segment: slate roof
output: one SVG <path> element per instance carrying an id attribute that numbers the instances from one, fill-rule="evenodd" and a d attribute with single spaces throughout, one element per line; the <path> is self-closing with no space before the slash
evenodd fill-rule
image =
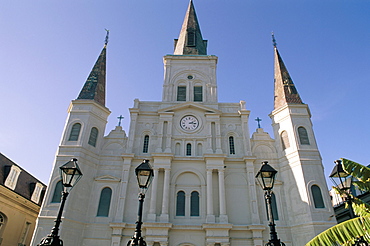
<path id="1" fill-rule="evenodd" d="M 9 188 L 4 185 L 6 179 L 9 173 L 10 168 L 13 164 L 22 170 L 18 178 L 17 184 L 14 190 L 13 189 L 14 192 L 31 201 L 31 197 L 36 183 L 40 183 L 43 185 L 43 189 L 38 204 L 39 206 L 42 203 L 45 191 L 47 186 L 37 179 L 11 160 L 1 153 L 0 154 L 0 185 L 9 189 Z"/>

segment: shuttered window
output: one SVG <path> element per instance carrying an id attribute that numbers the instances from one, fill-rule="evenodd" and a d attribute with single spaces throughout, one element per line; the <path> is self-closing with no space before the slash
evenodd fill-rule
<path id="1" fill-rule="evenodd" d="M 195 86 L 194 89 L 194 102 L 201 102 L 203 101 L 202 92 L 203 92 L 202 90 L 202 86 Z"/>
<path id="2" fill-rule="evenodd" d="M 177 89 L 177 101 L 186 101 L 186 86 L 178 86 Z"/>
<path id="3" fill-rule="evenodd" d="M 299 127 L 298 129 L 298 133 L 301 146 L 302 145 L 310 145 L 309 139 L 308 137 L 307 130 L 303 127 Z"/>
<path id="4" fill-rule="evenodd" d="M 71 141 L 78 141 L 79 136 L 81 128 L 81 124 L 79 123 L 75 123 L 72 127 L 69 138 L 68 140 Z"/>
<path id="5" fill-rule="evenodd" d="M 98 129 L 95 127 L 94 126 L 91 130 L 89 139 L 88 144 L 92 146 L 96 147 L 97 140 L 98 136 Z"/>

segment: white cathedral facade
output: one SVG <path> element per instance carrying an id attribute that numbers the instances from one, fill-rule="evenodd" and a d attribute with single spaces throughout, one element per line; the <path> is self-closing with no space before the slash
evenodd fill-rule
<path id="1" fill-rule="evenodd" d="M 274 132 L 273 138 L 261 128 L 250 134 L 249 125 L 249 112 L 244 101 L 229 103 L 219 103 L 217 96 L 216 70 L 218 57 L 207 54 L 207 41 L 203 40 L 193 4 L 191 0 L 173 54 L 164 56 L 164 77 L 162 101 L 154 102 L 135 100 L 130 112 L 130 127 L 127 134 L 119 125 L 104 137 L 109 110 L 105 105 L 106 44 L 77 99 L 71 102 L 66 123 L 45 198 L 39 216 L 31 246 L 36 246 L 44 236 L 50 233 L 59 209 L 61 188 L 59 166 L 76 157 L 84 175 L 69 195 L 64 211 L 60 234 L 66 246 L 125 246 L 134 233 L 138 207 L 138 187 L 134 170 L 145 159 L 149 160 L 154 170 L 154 179 L 146 194 L 143 218 L 143 235 L 148 246 L 263 246 L 269 239 L 269 230 L 263 189 L 257 185 L 255 177 L 263 161 L 268 161 L 278 172 L 274 188 L 273 208 L 278 236 L 288 246 L 302 246 L 317 234 L 335 224 L 323 169 L 310 118 L 311 114 L 308 105 L 303 103 L 275 45 L 275 89 L 274 108 L 270 115 Z"/>

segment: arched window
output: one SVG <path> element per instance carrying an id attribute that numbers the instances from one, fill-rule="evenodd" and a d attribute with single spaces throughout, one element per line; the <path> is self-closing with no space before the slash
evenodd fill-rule
<path id="1" fill-rule="evenodd" d="M 98 129 L 95 127 L 94 126 L 91 130 L 89 139 L 88 144 L 95 147 L 96 145 L 97 140 L 98 136 Z"/>
<path id="2" fill-rule="evenodd" d="M 97 214 L 97 216 L 104 217 L 108 217 L 109 215 L 110 206 L 111 200 L 112 191 L 110 188 L 106 187 L 101 192 L 98 209 Z"/>
<path id="3" fill-rule="evenodd" d="M 235 137 L 231 136 L 229 138 L 229 152 L 231 155 L 235 154 L 235 151 L 234 138 Z"/>
<path id="4" fill-rule="evenodd" d="M 149 135 L 145 135 L 144 137 L 143 148 L 143 153 L 148 153 L 149 141 Z"/>
<path id="5" fill-rule="evenodd" d="M 193 191 L 191 194 L 191 199 L 190 203 L 191 201 L 190 208 L 190 216 L 199 216 L 199 193 L 197 191 Z"/>
<path id="6" fill-rule="evenodd" d="M 271 193 L 271 207 L 274 221 L 275 220 L 279 220 L 278 209 L 277 210 L 276 198 L 274 194 L 275 193 Z M 268 215 L 268 208 L 266 203 L 266 209 Z"/>
<path id="7" fill-rule="evenodd" d="M 316 185 L 312 185 L 311 188 L 312 195 L 314 203 L 315 208 L 325 208 L 325 207 L 321 191 L 320 187 Z"/>
<path id="8" fill-rule="evenodd" d="M 186 146 L 186 156 L 191 156 L 192 148 L 191 144 L 189 142 Z"/>
<path id="9" fill-rule="evenodd" d="M 290 147 L 290 145 L 287 132 L 285 131 L 284 130 L 281 134 L 281 139 L 283 150 L 285 150 L 285 149 Z"/>
<path id="10" fill-rule="evenodd" d="M 178 86 L 177 89 L 177 101 L 186 101 L 186 86 Z"/>
<path id="11" fill-rule="evenodd" d="M 302 145 L 310 145 L 309 139 L 308 137 L 307 130 L 303 127 L 299 127 L 298 129 L 298 133 L 301 146 Z"/>
<path id="12" fill-rule="evenodd" d="M 184 191 L 180 191 L 177 193 L 176 210 L 176 216 L 185 216 L 185 193 Z"/>
<path id="13" fill-rule="evenodd" d="M 52 203 L 59 203 L 61 202 L 61 198 L 63 189 L 63 185 L 61 180 L 57 182 L 55 186 L 53 196 L 51 202 Z"/>
<path id="14" fill-rule="evenodd" d="M 194 86 L 194 92 L 193 90 L 194 96 L 193 94 L 194 98 L 194 102 L 201 102 L 203 101 L 202 92 L 203 92 L 202 90 L 202 86 Z"/>
<path id="15" fill-rule="evenodd" d="M 72 127 L 68 141 L 78 141 L 79 136 L 81 128 L 81 124 L 79 123 L 75 123 Z"/>

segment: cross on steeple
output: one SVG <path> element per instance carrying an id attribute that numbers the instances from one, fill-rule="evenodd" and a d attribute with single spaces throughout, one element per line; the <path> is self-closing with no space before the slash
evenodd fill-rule
<path id="1" fill-rule="evenodd" d="M 120 120 L 119 121 L 118 126 L 121 126 L 121 122 L 124 117 L 121 115 L 118 117 L 116 118 Z"/>
<path id="2" fill-rule="evenodd" d="M 261 128 L 260 123 L 262 120 L 263 119 L 261 119 L 258 117 L 254 120 L 258 122 L 258 128 Z"/>

